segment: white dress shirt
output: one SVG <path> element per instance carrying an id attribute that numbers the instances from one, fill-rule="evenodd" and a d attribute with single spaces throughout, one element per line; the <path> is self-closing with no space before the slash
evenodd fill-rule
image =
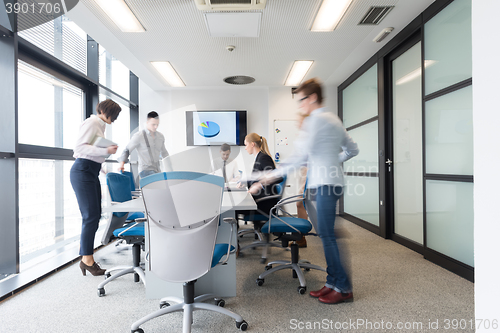
<path id="1" fill-rule="evenodd" d="M 155 170 L 156 172 L 160 172 L 159 163 L 160 159 L 169 156 L 167 149 L 165 147 L 165 138 L 160 132 L 156 131 L 153 138 L 151 131 L 144 129 L 134 134 L 118 160 L 120 162 L 127 162 L 130 154 L 134 149 L 137 149 L 139 164 L 139 172 L 146 170 Z M 143 132 L 146 131 L 147 137 L 153 158 L 152 162 Z"/>
<path id="2" fill-rule="evenodd" d="M 341 121 L 335 114 L 328 112 L 326 108 L 318 108 L 311 113 L 310 116 L 304 119 L 301 130 L 294 144 L 295 148 L 294 153 L 289 158 L 282 162 L 281 167 L 272 173 L 272 176 L 284 176 L 295 168 L 308 165 L 308 175 L 307 188 L 315 188 L 324 185 L 344 185 L 344 178 L 341 163 L 355 156 L 359 153 L 358 145 L 354 142 L 345 129 Z"/>
<path id="3" fill-rule="evenodd" d="M 241 177 L 240 169 L 239 169 L 237 161 L 228 159 L 226 162 L 226 174 L 227 182 L 237 182 Z M 215 175 L 223 177 L 223 162 L 222 158 L 217 158 L 214 162 L 214 175 Z"/>
<path id="4" fill-rule="evenodd" d="M 96 115 L 92 115 L 84 121 L 80 126 L 78 138 L 74 150 L 73 157 L 87 159 L 99 163 L 103 163 L 108 155 L 107 148 L 101 148 L 92 145 L 98 137 L 104 137 L 104 132 L 106 127 L 106 123 Z"/>

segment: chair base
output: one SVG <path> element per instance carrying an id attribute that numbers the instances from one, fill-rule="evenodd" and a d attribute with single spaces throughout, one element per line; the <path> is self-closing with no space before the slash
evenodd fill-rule
<path id="1" fill-rule="evenodd" d="M 268 275 L 280 270 L 287 269 L 292 269 L 294 273 L 293 277 L 299 279 L 300 286 L 298 288 L 299 294 L 304 294 L 306 290 L 306 282 L 304 274 L 302 269 L 308 270 L 313 269 L 322 271 L 326 272 L 326 269 L 320 266 L 312 264 L 305 260 L 298 260 L 298 246 L 295 242 L 290 246 L 292 254 L 292 261 L 279 260 L 271 262 L 266 265 L 266 271 L 260 274 L 256 282 L 259 286 L 262 286 L 264 282 L 264 278 Z M 271 266 L 277 264 L 279 265 L 274 267 Z"/>
<path id="2" fill-rule="evenodd" d="M 160 304 L 160 309 L 145 316 L 132 324 L 131 329 L 132 333 L 144 331 L 138 327 L 150 320 L 166 314 L 183 311 L 183 333 L 190 333 L 193 320 L 193 312 L 197 310 L 204 310 L 216 312 L 229 316 L 235 320 L 237 328 L 244 331 L 248 328 L 248 325 L 241 316 L 221 307 L 224 305 L 223 300 L 216 301 L 219 306 L 213 304 L 201 303 L 201 302 L 215 297 L 211 294 L 202 295 L 194 298 L 194 281 L 184 283 L 184 300 L 177 297 L 166 297 L 161 299 Z M 171 305 L 167 302 L 175 302 L 175 305 Z"/>
<path id="3" fill-rule="evenodd" d="M 131 273 L 135 273 L 134 280 L 136 282 L 142 281 L 143 284 L 146 285 L 146 279 L 145 275 L 144 270 L 141 266 L 140 261 L 140 256 L 141 244 L 134 244 L 132 247 L 134 266 L 117 266 L 110 269 L 106 270 L 105 275 L 106 279 L 98 285 L 97 289 L 99 297 L 105 296 L 105 291 L 104 286 L 119 277 Z M 117 273 L 111 275 L 111 273 L 117 271 Z"/>
<path id="4" fill-rule="evenodd" d="M 269 247 L 273 247 L 282 248 L 282 244 L 281 243 L 273 242 L 269 241 L 269 234 L 264 234 L 263 240 L 255 241 L 250 244 L 244 246 L 240 248 L 240 255 L 242 254 L 241 252 L 249 248 L 252 248 L 263 247 L 262 252 L 261 259 L 261 263 L 265 263 L 267 260 L 268 249 Z"/>

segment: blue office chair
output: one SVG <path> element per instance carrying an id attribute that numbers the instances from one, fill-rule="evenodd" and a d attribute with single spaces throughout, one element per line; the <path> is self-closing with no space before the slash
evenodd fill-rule
<path id="1" fill-rule="evenodd" d="M 271 210 L 271 215 L 268 221 L 260 230 L 266 234 L 276 234 L 281 241 L 283 247 L 287 247 L 290 241 L 292 241 L 291 250 L 291 261 L 284 261 L 280 260 L 271 262 L 266 265 L 264 273 L 260 274 L 256 282 L 258 286 L 264 285 L 264 278 L 268 275 L 280 270 L 289 268 L 293 270 L 293 278 L 298 278 L 300 283 L 297 290 L 301 294 L 306 293 L 306 281 L 303 273 L 302 268 L 306 270 L 314 269 L 326 272 L 326 269 L 311 263 L 305 260 L 299 260 L 299 248 L 296 242 L 302 238 L 302 236 L 310 234 L 313 224 L 317 231 L 317 219 L 316 206 L 307 190 L 302 194 L 283 199 Z M 284 205 L 301 201 L 303 201 L 310 220 L 294 217 L 283 209 Z M 278 212 L 282 212 L 283 216 L 278 216 Z"/>
<path id="2" fill-rule="evenodd" d="M 238 232 L 238 236 L 242 237 L 246 234 L 254 234 L 257 241 L 252 242 L 252 243 L 240 248 L 240 254 L 241 256 L 243 251 L 249 248 L 263 247 L 263 250 L 261 258 L 261 263 L 265 263 L 267 259 L 267 252 L 269 247 L 281 247 L 281 243 L 271 242 L 269 240 L 269 234 L 263 235 L 261 231 L 262 226 L 269 220 L 269 212 L 264 212 L 258 209 L 257 210 L 244 214 L 242 218 L 245 221 L 250 221 L 254 223 L 254 228 L 241 230 Z M 268 200 L 275 200 L 277 203 L 282 198 L 286 184 L 287 177 L 283 176 L 281 183 L 276 184 L 276 195 L 268 196 L 254 200 L 257 203 Z"/>
<path id="3" fill-rule="evenodd" d="M 135 283 L 141 280 L 145 285 L 145 276 L 144 271 L 140 265 L 140 253 L 141 249 L 144 245 L 144 214 L 139 212 L 130 213 L 122 212 L 113 213 L 104 233 L 102 241 L 104 245 L 108 244 L 113 238 L 118 238 L 132 245 L 133 266 L 119 266 L 106 270 L 105 276 L 105 280 L 98 285 L 98 296 L 105 296 L 105 291 L 104 286 L 119 277 L 133 272 Z M 128 176 L 116 173 L 107 173 L 106 179 L 110 195 L 112 202 L 123 202 L 132 200 L 130 180 Z"/>
<path id="4" fill-rule="evenodd" d="M 131 331 L 135 333 L 144 333 L 139 326 L 152 319 L 173 312 L 184 311 L 183 332 L 190 333 L 193 316 L 193 311 L 202 309 L 221 313 L 231 317 L 236 321 L 236 327 L 243 331 L 247 329 L 248 325 L 241 316 L 221 307 L 225 303 L 217 300 L 219 306 L 201 302 L 215 297 L 210 294 L 194 297 L 194 286 L 197 279 L 209 272 L 212 267 L 226 263 L 236 247 L 229 245 L 235 236 L 232 232 L 228 243 L 216 244 L 224 185 L 223 177 L 193 172 L 170 172 L 151 175 L 139 180 L 147 216 L 148 244 L 147 250 L 149 270 L 158 277 L 169 282 L 182 282 L 184 286 L 184 298 L 166 297 L 160 300 L 160 309 L 144 317 L 132 324 Z M 223 222 L 230 223 L 232 231 L 236 222 L 234 218 L 225 218 Z"/>
<path id="5" fill-rule="evenodd" d="M 128 171 L 121 171 L 120 173 L 127 176 L 130 180 L 130 184 L 132 196 L 140 196 L 141 194 L 140 190 L 136 187 L 136 183 L 135 182 L 133 173 Z"/>

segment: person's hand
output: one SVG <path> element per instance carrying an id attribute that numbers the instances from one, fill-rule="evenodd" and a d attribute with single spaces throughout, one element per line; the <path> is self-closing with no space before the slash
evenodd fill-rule
<path id="1" fill-rule="evenodd" d="M 262 184 L 259 182 L 255 182 L 257 183 L 252 184 L 249 190 L 248 191 L 249 194 L 255 195 L 259 193 L 262 189 Z"/>
<path id="2" fill-rule="evenodd" d="M 125 162 L 123 161 L 121 162 L 120 163 L 118 169 L 118 170 L 122 172 L 125 171 L 124 168 Z"/>
<path id="3" fill-rule="evenodd" d="M 238 181 L 236 185 L 237 188 L 244 188 L 244 184 L 240 181 Z"/>
<path id="4" fill-rule="evenodd" d="M 118 146 L 116 145 L 111 145 L 113 146 L 109 146 L 107 149 L 107 153 L 110 154 L 115 154 L 117 152 Z"/>

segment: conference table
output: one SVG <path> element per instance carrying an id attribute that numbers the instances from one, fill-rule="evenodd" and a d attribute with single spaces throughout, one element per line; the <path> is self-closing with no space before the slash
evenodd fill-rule
<path id="1" fill-rule="evenodd" d="M 195 289 L 196 295 L 211 293 L 221 297 L 232 297 L 236 296 L 236 260 L 235 255 L 231 255 L 228 261 L 225 265 L 219 265 L 214 267 L 205 275 L 197 280 Z M 223 218 L 230 217 L 235 217 L 236 210 L 255 210 L 257 206 L 252 196 L 245 190 L 230 190 L 226 189 L 224 192 L 221 208 L 220 224 L 217 235 L 217 243 L 227 243 L 229 239 L 231 231 L 231 225 L 222 222 Z M 182 283 L 172 283 L 164 281 L 148 270 L 148 266 L 146 263 L 146 298 L 157 299 L 167 296 L 172 296 L 183 297 L 183 287 Z M 103 207 L 103 212 L 144 212 L 144 204 L 141 198 L 131 200 L 121 203 L 113 203 L 109 206 Z M 233 235 L 232 244 L 236 244 L 236 235 Z M 148 240 L 146 236 L 146 248 L 148 248 Z M 188 261 L 185 266 L 189 266 Z"/>

